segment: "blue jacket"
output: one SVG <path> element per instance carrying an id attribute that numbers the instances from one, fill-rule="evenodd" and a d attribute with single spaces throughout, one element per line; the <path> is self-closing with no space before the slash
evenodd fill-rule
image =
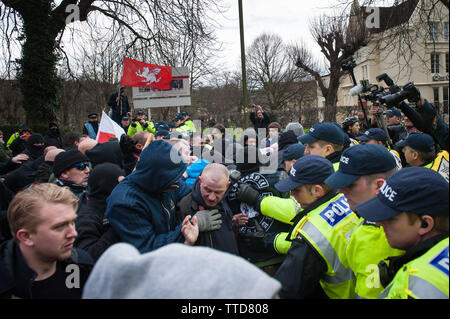
<path id="1" fill-rule="evenodd" d="M 142 253 L 151 251 L 170 243 L 183 242 L 184 238 L 181 232 L 181 224 L 176 225 L 175 216 L 176 205 L 178 201 L 190 192 L 191 188 L 187 186 L 180 178 L 185 170 L 187 165 L 181 158 L 180 154 L 168 143 L 162 140 L 151 142 L 142 152 L 136 166 L 136 170 L 114 188 L 111 194 L 107 199 L 107 206 L 105 214 L 111 225 L 122 241 L 132 244 Z M 169 191 L 165 191 L 170 186 L 178 183 L 179 188 Z M 175 157 L 175 161 L 171 161 L 171 157 Z"/>

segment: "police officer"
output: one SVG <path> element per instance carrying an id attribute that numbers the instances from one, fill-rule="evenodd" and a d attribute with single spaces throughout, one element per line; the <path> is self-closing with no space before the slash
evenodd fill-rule
<path id="1" fill-rule="evenodd" d="M 407 163 L 411 166 L 422 166 L 436 171 L 444 177 L 449 182 L 449 154 L 447 151 L 443 150 L 436 155 L 436 148 L 434 140 L 430 135 L 423 133 L 411 133 L 406 139 L 397 145 L 402 149 Z"/>
<path id="2" fill-rule="evenodd" d="M 177 114 L 172 120 L 176 128 L 174 130 L 180 133 L 184 136 L 190 136 L 191 131 L 190 130 L 189 126 L 184 124 L 183 120 L 183 116 L 181 114 Z"/>
<path id="3" fill-rule="evenodd" d="M 344 196 L 323 183 L 334 172 L 333 165 L 325 158 L 315 155 L 308 155 L 298 160 L 291 169 L 289 177 L 274 185 L 281 192 L 290 191 L 305 211 L 306 215 L 297 222 L 291 230 L 289 238 L 293 241 L 285 259 L 274 277 L 282 283 L 281 298 L 288 298 L 325 297 L 337 299 L 353 298 L 355 279 L 352 271 L 346 264 L 345 253 L 348 237 L 352 230 L 357 224 L 358 218 L 351 210 Z"/>
<path id="4" fill-rule="evenodd" d="M 386 289 L 380 294 L 378 298 L 397 299 L 421 298 L 440 299 L 449 299 L 449 270 L 448 266 L 449 254 L 449 241 L 448 237 L 449 225 L 449 184 L 435 171 L 422 167 L 409 167 L 396 172 L 386 180 L 377 196 L 355 207 L 360 216 L 383 227 L 389 244 L 394 248 L 406 250 L 405 255 L 389 258 L 389 263 L 383 262 L 379 264 L 381 280 Z"/>
<path id="5" fill-rule="evenodd" d="M 325 180 L 326 184 L 336 189 L 345 196 L 351 209 L 355 210 L 356 205 L 366 201 L 376 195 L 386 178 L 396 171 L 396 162 L 387 149 L 380 145 L 372 144 L 360 144 L 345 150 L 341 157 L 339 170 Z M 383 289 L 380 283 L 377 265 L 382 260 L 388 257 L 400 255 L 405 252 L 390 247 L 382 228 L 361 218 L 360 223 L 354 230 L 346 247 L 346 256 L 349 266 L 353 271 L 356 277 L 355 293 L 357 298 L 366 298 L 375 299 Z"/>
<path id="6" fill-rule="evenodd" d="M 308 133 L 298 138 L 299 141 L 305 145 L 305 155 L 318 155 L 324 157 L 332 162 L 335 170 L 338 170 L 339 161 L 344 145 L 344 132 L 339 126 L 329 122 L 315 124 L 309 131 Z"/>
<path id="7" fill-rule="evenodd" d="M 138 132 L 143 131 L 147 131 L 151 133 L 155 133 L 156 130 L 152 121 L 149 121 L 145 119 L 146 116 L 144 111 L 139 111 L 138 110 L 137 115 L 135 120 L 134 118 L 128 129 L 127 133 L 130 137 L 134 137 L 135 133 Z"/>
<path id="8" fill-rule="evenodd" d="M 258 191 L 246 184 L 240 184 L 237 196 L 240 201 L 250 205 L 263 215 L 274 219 L 282 223 L 290 225 L 293 224 L 292 219 L 299 213 L 301 213 L 301 206 L 292 195 L 288 198 L 284 198 L 276 196 L 268 196 L 261 198 L 260 194 Z M 305 146 L 299 143 L 290 145 L 286 148 L 282 158 L 285 167 L 285 171 L 288 175 L 291 168 L 304 154 Z M 273 239 L 273 247 L 278 254 L 286 254 L 291 244 L 291 241 L 286 240 L 288 232 L 279 232 Z"/>
<path id="9" fill-rule="evenodd" d="M 90 138 L 95 140 L 97 135 L 99 125 L 98 120 L 98 114 L 96 113 L 92 113 L 88 115 L 88 122 L 84 123 L 83 128 L 83 134 L 88 135 Z"/>
<path id="10" fill-rule="evenodd" d="M 195 126 L 193 122 L 190 118 L 190 114 L 186 111 L 184 111 L 180 113 L 183 118 L 184 124 L 188 126 L 191 133 L 195 133 L 196 131 L 196 130 Z"/>
<path id="11" fill-rule="evenodd" d="M 371 128 L 367 130 L 361 136 L 357 137 L 358 142 L 368 144 L 376 144 L 381 145 L 387 148 L 391 154 L 395 158 L 398 170 L 399 169 L 403 167 L 400 155 L 396 150 L 391 149 L 387 142 L 388 138 L 386 134 L 382 129 L 378 128 Z"/>
<path id="12" fill-rule="evenodd" d="M 406 128 L 401 124 L 402 117 L 402 113 L 397 109 L 393 108 L 385 112 L 387 129 L 390 137 L 391 137 L 393 144 L 396 144 L 397 142 L 406 138 L 407 134 Z"/>

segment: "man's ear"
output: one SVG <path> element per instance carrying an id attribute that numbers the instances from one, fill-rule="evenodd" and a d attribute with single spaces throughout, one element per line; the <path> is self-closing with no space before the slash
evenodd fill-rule
<path id="1" fill-rule="evenodd" d="M 66 171 L 62 173 L 61 172 L 60 178 L 65 179 L 67 180 L 69 177 L 67 173 L 67 171 Z"/>
<path id="2" fill-rule="evenodd" d="M 419 235 L 423 236 L 424 235 L 432 231 L 434 227 L 434 218 L 429 215 L 422 215 L 421 217 L 420 215 L 421 222 L 421 226 L 418 231 Z"/>
<path id="3" fill-rule="evenodd" d="M 325 145 L 326 156 L 330 155 L 330 154 L 334 153 L 334 149 L 332 145 L 328 144 Z"/>
<path id="4" fill-rule="evenodd" d="M 26 246 L 30 247 L 34 246 L 34 242 L 30 231 L 26 229 L 19 229 L 16 234 L 16 238 L 20 241 L 19 242 Z"/>
<path id="5" fill-rule="evenodd" d="M 380 189 L 384 183 L 385 180 L 382 178 L 377 178 L 374 182 L 374 187 L 376 187 L 375 193 L 376 195 L 378 194 Z"/>
<path id="6" fill-rule="evenodd" d="M 324 194 L 324 190 L 322 186 L 320 185 L 314 185 L 312 189 L 312 194 L 317 198 L 319 198 L 323 196 Z"/>

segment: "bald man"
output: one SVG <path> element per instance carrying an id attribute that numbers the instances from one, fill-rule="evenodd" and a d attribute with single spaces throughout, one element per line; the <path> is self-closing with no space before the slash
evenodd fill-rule
<path id="1" fill-rule="evenodd" d="M 220 229 L 208 232 L 201 232 L 197 240 L 196 245 L 205 246 L 238 255 L 238 250 L 232 222 L 233 214 L 227 199 L 228 190 L 230 185 L 228 169 L 224 165 L 217 163 L 211 163 L 205 167 L 201 174 L 196 181 L 193 186 L 192 192 L 183 198 L 179 203 L 177 209 L 177 217 L 181 220 L 188 215 L 194 215 L 196 211 L 207 210 L 213 212 L 213 215 L 216 210 L 220 213 L 222 222 Z"/>

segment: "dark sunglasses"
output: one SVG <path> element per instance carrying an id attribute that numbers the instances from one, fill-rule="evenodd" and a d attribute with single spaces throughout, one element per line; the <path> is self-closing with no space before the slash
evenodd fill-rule
<path id="1" fill-rule="evenodd" d="M 81 162 L 83 163 L 78 163 L 73 165 L 73 166 L 71 167 L 76 168 L 81 171 L 86 169 L 86 167 L 89 167 L 89 163 L 85 162 Z"/>

